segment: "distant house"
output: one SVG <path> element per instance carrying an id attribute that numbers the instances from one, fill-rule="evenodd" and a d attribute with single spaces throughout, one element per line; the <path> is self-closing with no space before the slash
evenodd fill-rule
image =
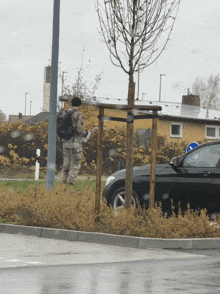
<path id="1" fill-rule="evenodd" d="M 49 112 L 41 112 L 37 114 L 38 115 L 33 116 L 26 120 L 24 122 L 30 125 L 35 125 L 33 124 L 45 121 L 48 121 L 49 119 Z"/>
<path id="2" fill-rule="evenodd" d="M 22 123 L 27 120 L 31 118 L 33 116 L 28 115 L 24 115 L 21 113 L 17 114 L 19 115 L 9 115 L 9 117 L 8 122 L 11 123 Z"/>
<path id="3" fill-rule="evenodd" d="M 200 106 L 200 96 L 189 94 L 182 96 L 182 103 L 171 103 L 167 102 L 136 100 L 135 105 L 140 106 L 154 105 L 161 106 L 162 110 L 158 112 L 158 120 L 157 124 L 158 134 L 166 137 L 168 142 L 183 141 L 190 142 L 207 140 L 208 141 L 220 139 L 220 111 L 203 107 Z M 134 131 L 140 141 L 147 141 L 151 138 L 152 119 L 139 119 L 134 121 Z M 121 104 L 126 104 L 126 101 L 121 100 L 114 101 L 114 105 L 118 106 L 118 109 L 104 109 L 104 116 L 126 118 L 127 112 L 119 109 Z M 104 128 L 126 127 L 126 123 L 112 120 L 104 120 Z M 142 114 L 146 114 L 148 111 L 135 110 L 135 106 L 134 107 L 134 115 Z M 95 109 L 97 103 L 104 103 L 98 98 L 91 107 Z M 111 100 L 107 103 L 110 104 Z M 97 114 L 98 116 L 98 109 Z M 98 126 L 98 119 L 97 124 Z"/>
<path id="4" fill-rule="evenodd" d="M 158 112 L 158 121 L 157 126 L 158 130 L 158 134 L 165 136 L 168 141 L 175 142 L 176 140 L 189 142 L 206 140 L 208 141 L 220 139 L 220 110 L 209 109 L 200 106 L 200 96 L 190 94 L 182 96 L 182 103 L 173 103 L 154 101 L 135 101 L 135 105 L 154 105 L 161 106 L 162 110 Z M 140 120 L 134 120 L 134 130 L 141 142 L 148 140 L 151 137 L 152 119 L 142 119 Z M 115 109 L 105 109 L 104 114 L 107 116 L 118 117 L 122 117 L 126 118 L 126 112 Z M 103 125 L 108 128 L 124 126 L 127 124 L 116 121 L 106 120 Z M 134 114 L 146 114 L 148 111 L 137 111 L 134 106 Z M 118 103 L 119 109 L 123 101 L 118 101 Z"/>
<path id="5" fill-rule="evenodd" d="M 9 119 L 8 122 L 11 123 L 26 123 L 30 125 L 35 125 L 33 124 L 38 123 L 44 121 L 48 121 L 49 119 L 49 112 L 41 112 L 34 116 L 23 115 L 20 113 L 17 115 L 9 115 Z"/>
<path id="6" fill-rule="evenodd" d="M 200 107 L 200 100 L 199 96 L 193 95 L 187 95 L 182 97 L 182 104 L 178 104 L 162 102 L 149 102 L 150 105 L 158 105 L 162 107 L 162 111 L 157 114 L 159 114 L 158 121 L 158 134 L 166 136 L 168 141 L 177 141 L 175 140 L 190 142 L 208 140 L 206 141 L 216 140 L 220 139 L 220 110 L 209 109 L 204 107 Z"/>

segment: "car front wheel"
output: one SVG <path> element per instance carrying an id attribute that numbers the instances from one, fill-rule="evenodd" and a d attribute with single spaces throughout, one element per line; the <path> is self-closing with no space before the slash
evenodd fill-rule
<path id="1" fill-rule="evenodd" d="M 125 201 L 125 189 L 126 188 L 122 187 L 115 191 L 111 199 L 111 204 L 114 210 L 115 209 L 124 207 Z M 137 205 L 139 199 L 137 194 L 134 190 L 132 193 L 132 205 Z"/>

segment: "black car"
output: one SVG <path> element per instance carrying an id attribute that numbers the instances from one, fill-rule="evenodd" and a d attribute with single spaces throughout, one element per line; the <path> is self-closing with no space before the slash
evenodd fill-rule
<path id="1" fill-rule="evenodd" d="M 204 144 L 197 147 L 180 157 L 172 158 L 169 164 L 164 164 L 156 165 L 155 202 L 161 202 L 163 210 L 168 212 L 171 208 L 171 199 L 173 200 L 173 204 L 178 210 L 179 202 L 183 213 L 187 208 L 187 203 L 190 203 L 190 208 L 196 210 L 206 208 L 209 215 L 215 213 L 220 213 L 220 141 L 216 141 Z M 103 198 L 107 200 L 108 205 L 110 205 L 115 209 L 120 206 L 124 206 L 125 180 L 125 170 L 121 170 L 113 174 L 107 179 L 105 188 L 103 192 Z M 142 206 L 148 207 L 149 203 L 150 177 L 150 166 L 133 167 L 133 203 L 136 199 Z"/>

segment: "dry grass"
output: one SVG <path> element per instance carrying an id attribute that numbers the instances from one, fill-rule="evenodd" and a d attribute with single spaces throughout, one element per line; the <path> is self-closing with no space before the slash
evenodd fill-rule
<path id="1" fill-rule="evenodd" d="M 21 168 L 19 167 L 15 168 L 3 166 L 1 166 L 0 171 L 0 178 L 18 179 L 35 179 L 35 169 L 30 170 L 30 168 L 26 167 Z M 45 179 L 46 175 L 46 172 L 42 170 L 40 170 L 39 173 L 39 178 L 41 179 Z"/>
<path id="2" fill-rule="evenodd" d="M 67 229 L 94 232 L 101 232 L 114 234 L 158 238 L 205 238 L 220 237 L 220 221 L 216 220 L 214 224 L 209 219 L 205 210 L 201 210 L 199 214 L 189 209 L 187 214 L 183 216 L 180 211 L 178 217 L 173 213 L 168 219 L 159 206 L 151 210 L 144 210 L 140 208 L 132 208 L 129 210 L 120 209 L 116 212 L 104 203 L 101 204 L 101 212 L 97 221 L 97 216 L 94 212 L 94 204 L 95 196 L 94 187 L 90 185 L 86 185 L 82 188 L 77 190 L 71 187 L 68 189 L 63 185 L 57 185 L 54 192 L 47 191 L 44 185 L 31 185 L 22 191 L 9 191 L 4 187 L 0 187 L 0 217 L 4 222 L 17 224 Z"/>

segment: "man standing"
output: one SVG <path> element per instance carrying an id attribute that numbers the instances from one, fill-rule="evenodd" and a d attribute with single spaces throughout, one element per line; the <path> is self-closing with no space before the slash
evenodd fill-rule
<path id="1" fill-rule="evenodd" d="M 77 97 L 74 97 L 71 102 L 71 106 L 69 107 L 68 112 L 71 112 L 71 115 L 73 127 L 75 129 L 74 136 L 69 139 L 62 139 L 62 144 L 63 164 L 61 173 L 62 175 L 62 180 L 64 184 L 74 185 L 77 176 L 79 172 L 81 167 L 82 149 L 82 145 L 83 137 L 85 137 L 86 133 L 84 129 L 84 118 L 81 112 L 77 109 L 81 104 L 81 99 Z"/>

